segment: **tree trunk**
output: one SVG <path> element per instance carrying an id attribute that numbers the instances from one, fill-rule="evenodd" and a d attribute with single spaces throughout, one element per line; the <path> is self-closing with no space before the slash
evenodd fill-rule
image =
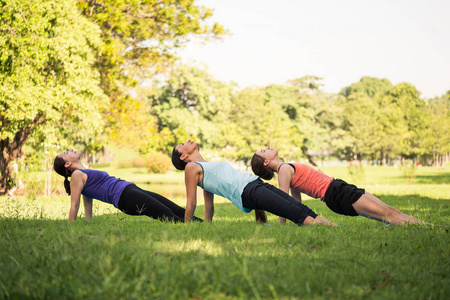
<path id="1" fill-rule="evenodd" d="M 302 146 L 301 148 L 303 155 L 307 157 L 308 160 L 311 164 L 312 165 L 316 167 L 317 167 L 317 165 L 314 161 L 312 156 L 309 154 L 308 153 L 308 148 L 306 146 Z"/>
<path id="2" fill-rule="evenodd" d="M 10 164 L 11 159 L 9 154 L 6 149 L 7 148 L 3 148 L 4 140 L 2 140 L 1 143 L 2 150 L 2 154 L 0 158 L 0 167 L 1 171 L 0 184 L 0 193 L 7 193 L 10 188 L 10 184 L 8 184 L 8 180 L 12 179 L 12 175 L 13 173 Z"/>
<path id="3" fill-rule="evenodd" d="M 48 157 L 46 157 L 45 162 L 45 181 L 44 196 L 50 196 L 51 194 L 51 180 L 52 170 L 51 159 L 50 161 Z"/>
<path id="4" fill-rule="evenodd" d="M 0 149 L 2 154 L 0 158 L 0 166 L 2 173 L 0 179 L 0 193 L 6 193 L 11 187 L 9 183 L 13 181 L 13 173 L 12 168 L 10 164 L 13 158 L 18 158 L 22 156 L 22 148 L 30 136 L 34 127 L 45 122 L 44 116 L 42 114 L 38 114 L 30 125 L 24 128 L 20 131 L 16 133 L 14 138 L 11 142 L 8 138 L 0 141 Z"/>
<path id="5" fill-rule="evenodd" d="M 382 153 L 382 164 L 385 168 L 387 165 L 387 156 L 385 152 L 383 150 Z"/>
<path id="6" fill-rule="evenodd" d="M 12 183 L 14 182 L 13 174 L 13 170 L 11 165 L 11 161 L 22 156 L 22 150 L 23 142 L 19 147 L 18 143 L 20 143 L 22 137 L 21 133 L 17 133 L 13 143 L 9 143 L 9 139 L 1 140 L 0 144 L 1 146 L 2 156 L 0 159 L 0 165 L 2 173 L 0 180 L 0 191 L 5 193 L 9 191 L 12 187 Z"/>

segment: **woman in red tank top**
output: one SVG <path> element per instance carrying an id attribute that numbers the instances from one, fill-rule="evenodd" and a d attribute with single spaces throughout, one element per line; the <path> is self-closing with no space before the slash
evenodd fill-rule
<path id="1" fill-rule="evenodd" d="M 304 193 L 314 198 L 319 198 L 326 203 L 331 210 L 339 214 L 354 216 L 360 215 L 369 218 L 396 225 L 402 225 L 412 223 L 426 223 L 415 218 L 405 214 L 394 208 L 384 203 L 379 199 L 366 191 L 339 179 L 335 179 L 324 174 L 307 165 L 299 163 L 290 164 L 284 163 L 278 156 L 278 150 L 269 147 L 255 153 L 251 162 L 253 172 L 258 176 L 264 179 L 269 180 L 273 178 L 274 173 L 278 173 L 279 188 L 288 194 L 291 189 L 291 196 L 301 203 L 301 193 Z M 285 219 L 279 218 L 279 223 L 286 223 Z"/>

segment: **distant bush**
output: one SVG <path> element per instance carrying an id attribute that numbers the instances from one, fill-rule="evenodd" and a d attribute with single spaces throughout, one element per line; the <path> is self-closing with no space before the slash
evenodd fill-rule
<path id="1" fill-rule="evenodd" d="M 415 164 L 412 161 L 411 163 L 407 163 L 402 166 L 402 174 L 408 184 L 415 182 L 416 174 L 417 169 Z"/>
<path id="2" fill-rule="evenodd" d="M 132 159 L 133 168 L 134 167 L 138 168 L 142 168 L 146 167 L 146 159 L 143 157 L 136 157 Z"/>
<path id="3" fill-rule="evenodd" d="M 363 184 L 365 180 L 365 172 L 364 168 L 362 164 L 358 162 L 349 162 L 347 169 L 352 181 L 352 183 L 357 185 L 359 184 Z"/>
<path id="4" fill-rule="evenodd" d="M 171 162 L 170 158 L 166 155 L 158 152 L 154 152 L 144 157 L 137 157 L 132 159 L 132 163 L 133 167 L 140 168 L 146 168 L 149 173 L 166 173 L 170 170 L 171 166 Z"/>
<path id="5" fill-rule="evenodd" d="M 167 173 L 171 168 L 171 159 L 166 155 L 162 153 L 153 153 L 149 155 L 148 155 L 146 159 L 146 166 L 147 170 L 151 173 Z"/>

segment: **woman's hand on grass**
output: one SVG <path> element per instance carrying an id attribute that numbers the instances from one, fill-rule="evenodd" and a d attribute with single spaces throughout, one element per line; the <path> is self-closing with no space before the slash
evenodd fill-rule
<path id="1" fill-rule="evenodd" d="M 321 224 L 324 224 L 336 227 L 338 227 L 338 225 L 326 219 L 321 216 L 317 216 L 315 219 L 315 221 Z"/>
<path id="2" fill-rule="evenodd" d="M 337 227 L 338 225 L 320 216 L 317 216 L 314 220 L 312 217 L 308 216 L 303 223 L 303 225 L 311 225 L 322 224 Z"/>

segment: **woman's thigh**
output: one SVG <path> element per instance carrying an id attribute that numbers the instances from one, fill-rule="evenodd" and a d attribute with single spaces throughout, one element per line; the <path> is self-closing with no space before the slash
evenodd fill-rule
<path id="1" fill-rule="evenodd" d="M 149 192 L 137 187 L 126 191 L 126 194 L 122 196 L 119 204 L 119 208 L 125 213 L 131 215 L 145 215 L 157 219 L 180 220 L 183 219 L 178 216 L 167 206 Z"/>
<path id="2" fill-rule="evenodd" d="M 252 207 L 248 207 L 247 201 L 244 206 L 251 209 L 260 209 L 288 219 L 298 224 L 302 224 L 303 222 L 309 214 L 308 212 L 310 211 L 308 207 L 298 202 L 287 194 L 278 189 L 269 187 L 264 185 L 260 185 L 252 191 L 250 205 Z"/>
<path id="3" fill-rule="evenodd" d="M 159 194 L 149 191 L 141 189 L 141 191 L 160 202 L 162 204 L 169 208 L 176 214 L 182 216 L 180 217 L 184 217 L 185 209 L 163 196 Z"/>

